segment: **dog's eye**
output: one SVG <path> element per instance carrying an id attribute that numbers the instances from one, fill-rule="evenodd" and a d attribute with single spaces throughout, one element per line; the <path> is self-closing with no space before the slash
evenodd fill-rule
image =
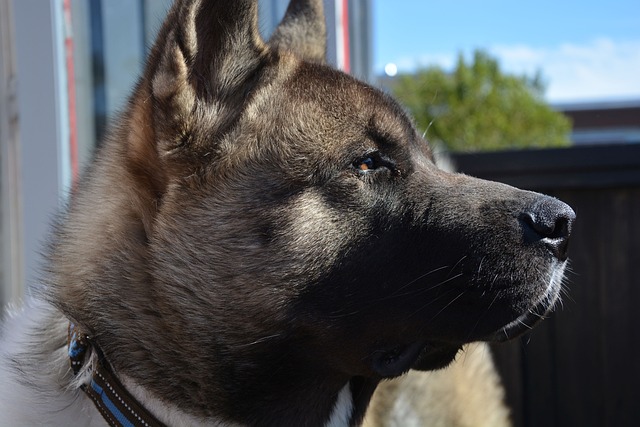
<path id="1" fill-rule="evenodd" d="M 362 171 L 372 170 L 377 168 L 376 162 L 374 158 L 370 156 L 369 156 L 354 163 L 354 166 L 358 169 Z"/>
<path id="2" fill-rule="evenodd" d="M 381 162 L 379 156 L 372 154 L 359 159 L 352 164 L 358 171 L 364 172 L 377 169 L 381 166 Z"/>
<path id="3" fill-rule="evenodd" d="M 366 174 L 379 171 L 377 170 L 385 170 L 390 171 L 395 174 L 399 173 L 399 172 L 394 162 L 385 156 L 378 152 L 372 152 L 360 158 L 352 163 L 352 167 L 360 174 Z"/>

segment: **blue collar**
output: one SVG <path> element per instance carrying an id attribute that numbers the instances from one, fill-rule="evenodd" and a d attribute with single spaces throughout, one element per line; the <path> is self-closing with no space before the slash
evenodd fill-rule
<path id="1" fill-rule="evenodd" d="M 150 413 L 130 394 L 116 377 L 112 369 L 99 348 L 92 340 L 90 336 L 79 331 L 74 324 L 70 322 L 68 333 L 68 354 L 72 371 L 77 376 L 91 352 L 95 350 L 97 357 L 97 364 L 92 369 L 91 383 L 79 386 L 91 399 L 107 423 L 113 427 L 167 427 Z"/>

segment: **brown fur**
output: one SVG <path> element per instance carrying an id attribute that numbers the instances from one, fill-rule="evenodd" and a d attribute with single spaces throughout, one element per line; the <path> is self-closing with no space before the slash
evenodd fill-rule
<path id="1" fill-rule="evenodd" d="M 76 189 L 66 213 L 59 220 L 49 251 L 50 267 L 43 299 L 91 335 L 117 373 L 162 405 L 206 422 L 258 425 L 322 425 L 335 416 L 353 425 L 359 422 L 378 383 L 412 369 L 429 370 L 447 365 L 465 342 L 511 338 L 528 328 L 553 306 L 559 292 L 573 212 L 563 202 L 541 195 L 437 169 L 429 148 L 396 101 L 373 88 L 321 63 L 325 44 L 320 1 L 295 0 L 271 42 L 260 40 L 256 24 L 256 4 L 251 1 L 178 0 L 167 18 L 127 108 Z M 68 371 L 61 368 L 60 384 L 69 384 Z M 37 377 L 38 366 L 20 367 Z M 6 356 L 19 361 L 19 353 Z"/>

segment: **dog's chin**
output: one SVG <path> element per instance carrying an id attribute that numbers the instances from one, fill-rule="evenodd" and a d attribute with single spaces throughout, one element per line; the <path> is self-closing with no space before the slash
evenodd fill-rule
<path id="1" fill-rule="evenodd" d="M 528 309 L 516 319 L 501 327 L 487 336 L 482 338 L 481 341 L 498 342 L 504 342 L 518 337 L 530 331 L 533 327 L 544 319 L 548 313 L 552 311 L 555 305 L 560 298 L 561 285 L 564 269 L 564 263 L 562 266 L 553 270 L 549 284 L 544 295 Z"/>
<path id="2" fill-rule="evenodd" d="M 518 337 L 532 330 L 533 327 L 545 318 L 546 314 L 553 310 L 553 304 L 545 300 L 541 302 L 516 319 L 487 336 L 482 339 L 482 341 L 497 342 L 504 342 Z"/>

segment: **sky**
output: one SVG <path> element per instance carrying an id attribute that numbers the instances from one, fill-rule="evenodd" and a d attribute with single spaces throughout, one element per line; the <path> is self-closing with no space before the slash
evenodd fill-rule
<path id="1" fill-rule="evenodd" d="M 377 74 L 382 74 L 387 64 L 395 64 L 400 72 L 411 72 L 421 67 L 437 65 L 451 70 L 459 53 L 469 56 L 477 48 L 484 49 L 499 60 L 502 70 L 509 73 L 533 75 L 539 70 L 547 84 L 546 99 L 553 103 L 629 100 L 640 100 L 640 0 L 577 1 L 573 0 L 539 0 L 535 2 L 519 2 L 511 0 L 373 0 L 374 40 L 374 66 Z"/>

